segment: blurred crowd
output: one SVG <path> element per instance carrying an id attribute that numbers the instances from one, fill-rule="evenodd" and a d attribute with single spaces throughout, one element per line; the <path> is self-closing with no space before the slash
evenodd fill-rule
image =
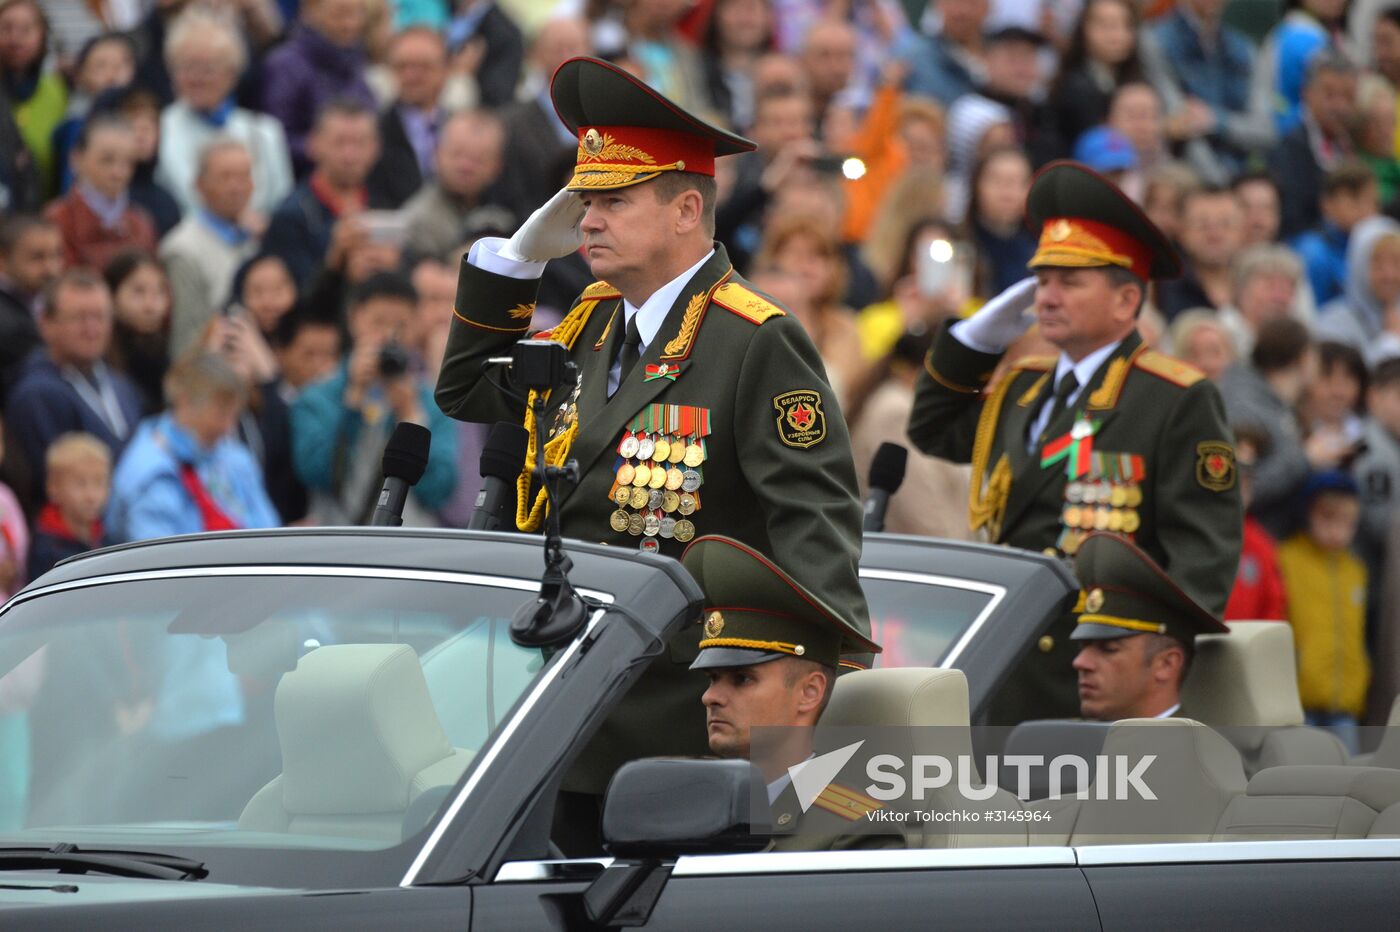
<path id="1" fill-rule="evenodd" d="M 1231 618 L 1277 618 L 1295 626 L 1304 706 L 1318 722 L 1384 720 L 1400 684 L 1400 579 L 1393 501 L 1400 484 L 1400 4 L 1379 0 L 321 0 L 0 0 L 0 387 L 5 441 L 0 490 L 0 598 L 70 555 L 100 544 L 209 529 L 364 522 L 379 492 L 379 452 L 395 421 L 414 420 L 433 432 L 431 463 L 408 501 L 408 523 L 465 527 L 479 487 L 478 457 L 488 426 L 449 421 L 432 401 L 463 253 L 479 236 L 508 235 L 569 177 L 578 144 L 549 104 L 548 78 L 564 59 L 591 53 L 622 65 L 692 112 L 753 138 L 758 151 L 718 162 L 718 236 L 744 274 L 808 326 L 852 428 L 859 472 L 882 441 L 903 441 L 915 380 L 935 330 L 1023 277 L 1036 240 L 1021 222 L 1032 173 L 1054 158 L 1075 158 L 1114 178 L 1180 247 L 1187 274 L 1158 286 L 1140 322 L 1147 343 L 1198 366 L 1223 389 L 1251 505 Z M 967 537 L 967 468 L 917 455 L 888 518 L 891 531 Z M 548 326 L 592 278 L 579 255 L 549 265 L 535 321 Z M 1050 352 L 1032 331 L 1007 357 Z"/>

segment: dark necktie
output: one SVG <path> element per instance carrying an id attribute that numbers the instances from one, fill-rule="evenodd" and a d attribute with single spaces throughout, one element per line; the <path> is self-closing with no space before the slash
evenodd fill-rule
<path id="1" fill-rule="evenodd" d="M 1069 370 L 1056 385 L 1049 417 L 1043 425 L 1040 440 L 1043 441 L 1051 426 L 1067 408 L 1070 399 L 1079 386 L 1073 370 Z"/>
<path id="2" fill-rule="evenodd" d="M 634 369 L 640 358 L 640 350 L 641 338 L 634 313 L 627 323 L 623 340 L 619 348 L 617 359 L 619 367 L 618 390 L 624 384 L 630 372 Z"/>

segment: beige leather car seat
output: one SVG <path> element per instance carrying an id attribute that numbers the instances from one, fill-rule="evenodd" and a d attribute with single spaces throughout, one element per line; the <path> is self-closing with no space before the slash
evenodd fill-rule
<path id="1" fill-rule="evenodd" d="M 970 726 L 967 682 L 963 671 L 933 668 L 886 668 L 848 673 L 838 678 L 830 703 L 821 720 L 822 727 L 881 728 L 873 734 L 882 751 L 896 754 L 908 762 L 913 755 L 938 755 L 956 764 L 960 757 L 974 762 Z M 974 823 L 974 822 L 912 822 L 906 834 L 914 847 L 994 847 L 1026 845 L 1025 822 Z M 1014 795 L 996 787 L 989 799 L 979 801 L 965 798 L 954 780 L 949 786 L 929 791 L 924 800 L 904 803 L 903 808 L 926 811 L 1018 811 L 1023 808 Z M 907 762 L 903 773 L 908 778 L 910 770 Z M 979 779 L 974 786 L 981 788 L 986 784 Z"/>
<path id="2" fill-rule="evenodd" d="M 320 647 L 302 657 L 296 669 L 282 677 L 275 696 L 275 716 L 284 769 L 249 801 L 238 821 L 241 830 L 350 837 L 392 844 L 400 841 L 405 810 L 424 790 L 455 783 L 471 760 L 471 752 L 453 748 L 444 733 L 430 698 L 419 660 L 412 649 L 403 645 L 358 644 Z"/>
<path id="3" fill-rule="evenodd" d="M 1369 766 L 1400 769 L 1400 695 L 1393 702 L 1378 746 L 1368 760 Z"/>
<path id="4" fill-rule="evenodd" d="M 1113 723 L 1100 753 L 1109 759 L 1124 758 L 1129 770 L 1148 754 L 1156 757 L 1142 773 L 1142 781 L 1157 798 L 1145 800 L 1132 791 L 1123 799 L 1099 799 L 1100 787 L 1092 786 L 1082 792 L 1070 841 L 1071 845 L 1123 844 L 1209 841 L 1221 816 L 1232 799 L 1245 791 L 1246 781 L 1238 750 L 1212 729 L 1190 719 L 1128 719 Z M 1104 795 L 1112 796 L 1116 791 L 1117 779 Z"/>
<path id="5" fill-rule="evenodd" d="M 1242 621 L 1229 623 L 1230 634 L 1197 636 L 1195 657 L 1182 690 L 1182 708 L 1188 716 L 1218 730 L 1241 751 L 1246 772 L 1252 774 L 1269 767 L 1296 764 L 1344 764 L 1348 761 L 1344 746 L 1332 733 L 1303 725 L 1304 716 L 1297 688 L 1296 661 L 1291 627 L 1278 621 Z"/>
<path id="6" fill-rule="evenodd" d="M 1373 830 L 1379 814 L 1400 802 L 1400 771 L 1371 767 L 1301 765 L 1275 767 L 1259 772 L 1249 782 L 1246 794 L 1232 800 L 1220 819 L 1215 832 L 1215 840 L 1235 840 L 1364 838 Z"/>

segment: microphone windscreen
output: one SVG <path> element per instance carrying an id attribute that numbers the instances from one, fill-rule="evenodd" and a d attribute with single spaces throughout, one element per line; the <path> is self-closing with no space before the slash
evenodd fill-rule
<path id="1" fill-rule="evenodd" d="M 493 425 L 482 450 L 479 468 L 482 478 L 493 477 L 513 482 L 519 476 L 524 467 L 528 443 L 528 432 L 521 424 L 502 421 Z"/>
<path id="2" fill-rule="evenodd" d="M 409 422 L 398 422 L 386 446 L 382 459 L 382 469 L 384 477 L 402 479 L 410 485 L 416 484 L 421 478 L 427 467 L 432 433 L 425 427 Z"/>
<path id="3" fill-rule="evenodd" d="M 869 475 L 869 487 L 883 490 L 892 495 L 898 490 L 904 480 L 907 463 L 908 451 L 904 446 L 891 442 L 883 442 L 873 457 Z"/>

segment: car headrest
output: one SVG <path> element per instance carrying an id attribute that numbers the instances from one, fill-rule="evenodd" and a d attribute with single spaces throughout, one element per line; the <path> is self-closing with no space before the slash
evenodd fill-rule
<path id="1" fill-rule="evenodd" d="M 951 758 L 972 754 L 969 721 L 969 698 L 965 674 L 960 670 L 910 667 L 854 671 L 838 678 L 831 700 L 821 719 L 821 727 L 919 726 L 905 736 L 911 753 L 938 754 Z"/>
<path id="2" fill-rule="evenodd" d="M 451 755 L 453 751 L 435 712 L 418 658 L 412 649 L 403 645 L 362 644 L 323 646 L 303 656 L 296 669 L 282 678 L 275 696 L 275 715 L 283 759 L 282 791 L 285 810 L 300 815 L 337 815 L 403 811 L 409 804 L 416 774 Z"/>
<path id="3" fill-rule="evenodd" d="M 1400 771 L 1387 768 L 1322 765 L 1285 765 L 1262 770 L 1249 780 L 1247 795 L 1254 797 L 1347 797 L 1358 801 L 1379 812 L 1400 802 Z"/>
<path id="4" fill-rule="evenodd" d="M 1262 726 L 1277 727 L 1302 725 L 1304 717 L 1297 687 L 1296 661 L 1291 627 L 1285 623 L 1274 621 L 1230 622 L 1230 634 L 1197 636 L 1195 643 L 1195 657 L 1182 690 L 1181 704 L 1193 718 L 1212 726 Z"/>
<path id="5" fill-rule="evenodd" d="M 1229 797 L 1244 792 L 1247 783 L 1239 751 L 1221 735 L 1201 722 L 1182 718 L 1125 719 L 1112 723 L 1100 753 L 1107 758 L 1123 757 L 1131 761 L 1155 754 L 1159 774 L 1164 771 L 1170 776 L 1169 785 L 1178 788 L 1193 781 Z M 1159 775 L 1153 778 L 1155 783 L 1163 778 Z"/>

